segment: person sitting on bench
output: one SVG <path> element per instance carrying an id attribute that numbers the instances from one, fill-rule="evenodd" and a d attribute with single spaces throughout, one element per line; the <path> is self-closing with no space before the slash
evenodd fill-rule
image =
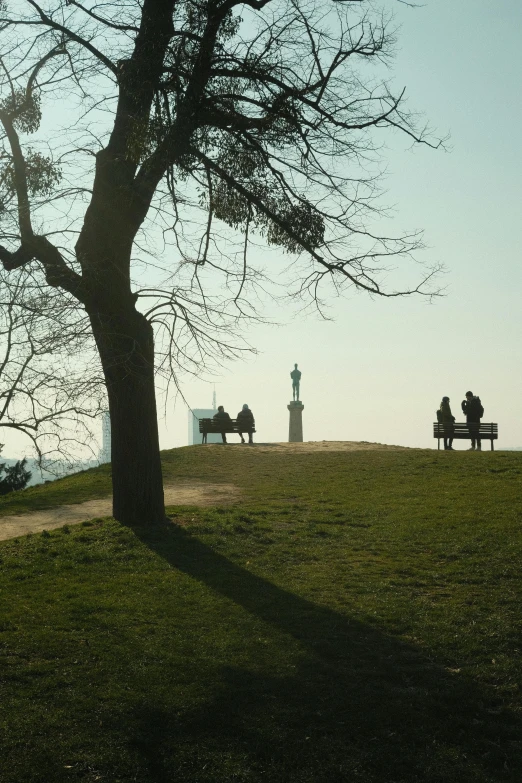
<path id="1" fill-rule="evenodd" d="M 241 439 L 241 443 L 246 443 L 242 435 L 246 432 L 249 438 L 249 444 L 253 444 L 253 438 L 252 434 L 255 427 L 255 423 L 253 414 L 246 403 L 244 404 L 241 411 L 237 415 L 237 421 L 238 429 Z"/>
<path id="2" fill-rule="evenodd" d="M 224 406 L 218 406 L 218 411 L 213 417 L 213 421 L 217 423 L 223 425 L 224 429 L 221 433 L 223 443 L 227 444 L 226 434 L 224 430 L 230 425 L 231 427 L 232 421 L 230 415 L 224 411 Z"/>

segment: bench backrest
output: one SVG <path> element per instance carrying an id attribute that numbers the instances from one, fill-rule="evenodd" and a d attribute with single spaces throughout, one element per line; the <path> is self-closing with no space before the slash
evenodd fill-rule
<path id="1" fill-rule="evenodd" d="M 233 419 L 226 421 L 215 421 L 210 418 L 199 419 L 199 433 L 212 432 L 220 432 L 232 428 L 237 428 L 238 424 L 237 419 Z"/>
<path id="2" fill-rule="evenodd" d="M 433 431 L 434 437 L 441 438 L 445 436 L 444 428 L 452 428 L 455 435 L 463 434 L 464 435 L 469 436 L 470 430 L 470 426 L 475 433 L 480 435 L 483 439 L 498 439 L 498 424 L 482 422 L 480 424 L 476 423 L 456 422 L 453 425 L 436 422 L 433 425 Z"/>

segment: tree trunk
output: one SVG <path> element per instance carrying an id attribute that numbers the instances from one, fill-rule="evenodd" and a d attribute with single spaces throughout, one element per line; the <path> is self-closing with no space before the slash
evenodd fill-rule
<path id="1" fill-rule="evenodd" d="M 108 395 L 111 424 L 112 475 L 113 489 L 113 515 L 117 520 L 126 524 L 137 524 L 162 522 L 165 518 L 162 473 L 161 469 L 154 378 L 154 351 L 153 330 L 147 319 L 132 306 L 128 306 L 121 311 L 111 313 L 89 312 L 90 319 L 103 367 Z"/>

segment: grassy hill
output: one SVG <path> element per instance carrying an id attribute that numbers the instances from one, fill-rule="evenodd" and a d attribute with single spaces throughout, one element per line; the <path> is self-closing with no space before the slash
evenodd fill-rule
<path id="1" fill-rule="evenodd" d="M 59 783 L 69 781 L 124 783 L 329 783 L 359 781 L 363 783 L 479 783 L 522 780 L 521 663 L 522 453 L 455 453 L 418 450 L 291 453 L 235 447 L 180 448 L 163 454 L 165 479 L 235 483 L 240 494 L 232 506 L 168 509 L 173 522 L 159 529 L 129 529 L 107 518 L 0 543 L 0 780 L 4 783 Z M 110 476 L 106 466 L 1 499 L 0 514 L 103 496 L 109 489 Z"/>

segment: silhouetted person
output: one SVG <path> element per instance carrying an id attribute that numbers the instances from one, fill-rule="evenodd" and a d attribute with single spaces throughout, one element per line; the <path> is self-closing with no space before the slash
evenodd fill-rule
<path id="1" fill-rule="evenodd" d="M 213 421 L 219 423 L 217 424 L 222 424 L 223 428 L 221 432 L 223 444 L 227 444 L 225 429 L 232 424 L 230 415 L 224 411 L 224 406 L 218 406 L 218 411 L 213 417 Z"/>
<path id="2" fill-rule="evenodd" d="M 241 443 L 245 443 L 243 436 L 244 432 L 248 434 L 249 444 L 253 444 L 253 431 L 255 427 L 255 422 L 253 413 L 246 403 L 244 404 L 241 411 L 237 415 L 237 420 L 238 428 L 241 439 Z"/>
<path id="3" fill-rule="evenodd" d="M 471 450 L 481 450 L 480 427 L 480 421 L 484 413 L 484 409 L 478 396 L 474 396 L 472 392 L 468 390 L 462 403 L 462 410 L 465 413 L 471 440 Z"/>
<path id="4" fill-rule="evenodd" d="M 444 436 L 444 450 L 453 450 L 453 445 L 452 447 L 454 432 L 454 426 L 455 418 L 452 414 L 450 406 L 450 398 L 445 395 L 442 399 L 437 415 L 437 419 L 443 426 Z"/>
<path id="5" fill-rule="evenodd" d="M 298 369 L 297 362 L 294 366 L 294 370 L 290 374 L 292 379 L 292 383 L 293 401 L 299 401 L 300 385 L 300 381 L 302 373 Z"/>

